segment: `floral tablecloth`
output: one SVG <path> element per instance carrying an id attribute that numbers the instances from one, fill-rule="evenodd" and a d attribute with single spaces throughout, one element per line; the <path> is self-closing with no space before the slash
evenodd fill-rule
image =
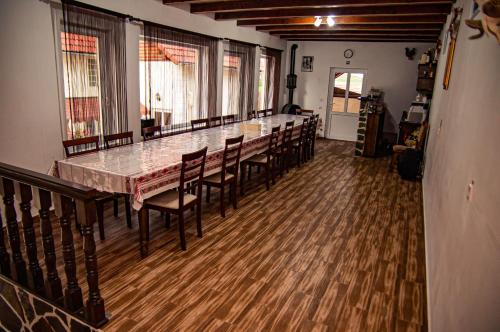
<path id="1" fill-rule="evenodd" d="M 270 133 L 272 127 L 280 125 L 283 132 L 286 121 L 295 120 L 293 137 L 299 136 L 303 116 L 279 114 L 274 116 L 206 129 L 120 147 L 58 161 L 54 165 L 54 173 L 61 178 L 67 180 L 94 188 L 100 191 L 119 193 L 127 193 L 131 195 L 134 209 L 140 209 L 144 200 L 167 190 L 175 188 L 179 185 L 182 155 L 208 146 L 205 170 L 205 175 L 213 174 L 221 170 L 222 161 L 226 138 L 234 137 L 244 134 L 241 158 L 244 159 L 266 150 Z M 261 131 L 245 130 L 241 124 L 261 123 Z"/>

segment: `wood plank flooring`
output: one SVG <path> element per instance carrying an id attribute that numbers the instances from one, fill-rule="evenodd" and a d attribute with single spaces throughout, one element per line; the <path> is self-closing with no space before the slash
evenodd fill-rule
<path id="1" fill-rule="evenodd" d="M 123 212 L 119 220 L 114 218 L 108 208 L 106 223 L 106 241 L 97 241 L 101 291 L 111 318 L 104 331 L 408 331 L 427 330 L 426 314 L 424 242 L 421 191 L 421 183 L 401 180 L 397 174 L 388 172 L 389 158 L 370 159 L 353 157 L 354 144 L 345 142 L 318 140 L 316 158 L 300 168 L 294 168 L 266 192 L 262 175 L 254 174 L 245 197 L 239 199 L 239 209 L 228 208 L 224 220 L 218 213 L 218 195 L 214 195 L 211 205 L 205 204 L 203 212 L 204 238 L 196 238 L 194 213 L 187 213 L 188 251 L 180 251 L 175 216 L 170 229 L 166 229 L 159 213 L 151 212 L 151 238 L 148 258 L 141 259 L 139 253 L 137 214 L 133 215 L 133 230 L 127 229 Z M 81 265 L 78 271 L 83 281 L 85 271 Z M 81 240 L 75 237 L 80 252 Z"/>

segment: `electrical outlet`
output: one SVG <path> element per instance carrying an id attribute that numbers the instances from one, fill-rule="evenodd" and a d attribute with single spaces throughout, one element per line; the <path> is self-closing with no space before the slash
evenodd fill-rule
<path id="1" fill-rule="evenodd" d="M 467 191 L 467 195 L 466 197 L 467 201 L 471 201 L 473 197 L 474 187 L 474 180 L 472 180 L 468 185 Z"/>

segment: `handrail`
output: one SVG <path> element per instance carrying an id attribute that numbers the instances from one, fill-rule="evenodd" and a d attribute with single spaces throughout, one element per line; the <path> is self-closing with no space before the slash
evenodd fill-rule
<path id="1" fill-rule="evenodd" d="M 5 241 L 3 222 L 0 214 L 0 273 L 37 294 L 41 297 L 65 307 L 69 311 L 96 327 L 100 327 L 108 321 L 105 315 L 104 300 L 100 297 L 97 258 L 93 226 L 96 220 L 96 199 L 100 194 L 97 190 L 51 176 L 0 162 L 0 188 L 2 192 L 4 206 L 0 207 L 5 213 L 5 220 L 9 243 L 8 248 Z M 77 274 L 77 266 L 71 221 L 73 216 L 83 238 L 84 263 L 88 288 L 88 297 L 85 303 Z M 57 267 L 57 255 L 63 257 L 66 285 L 62 284 Z M 37 192 L 39 200 L 38 220 L 32 216 L 32 204 Z M 60 246 L 56 246 L 52 230 L 54 226 L 60 228 Z M 43 267 L 39 262 L 39 250 L 40 242 L 43 249 L 45 263 Z M 18 203 L 21 216 L 22 229 L 19 225 L 16 203 Z M 38 241 L 34 223 L 39 223 L 40 235 Z M 57 220 L 50 214 L 53 206 Z M 20 249 L 24 242 L 25 250 Z M 15 182 L 19 182 L 19 186 L 15 186 Z M 22 230 L 24 237 L 20 236 Z"/>
<path id="2" fill-rule="evenodd" d="M 0 162 L 0 176 L 6 178 L 38 187 L 45 190 L 58 193 L 73 198 L 85 200 L 93 199 L 99 195 L 99 192 L 95 189 L 45 174 L 26 169 Z"/>

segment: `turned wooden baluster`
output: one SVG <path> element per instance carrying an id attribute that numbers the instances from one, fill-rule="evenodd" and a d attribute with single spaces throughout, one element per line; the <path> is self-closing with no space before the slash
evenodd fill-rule
<path id="1" fill-rule="evenodd" d="M 47 278 L 46 282 L 47 286 L 47 297 L 53 301 L 60 302 L 62 298 L 62 285 L 56 267 L 56 256 L 50 216 L 51 198 L 51 193 L 39 188 L 40 208 L 39 210 L 41 233 L 45 259 L 45 263 L 47 271 Z"/>
<path id="2" fill-rule="evenodd" d="M 26 253 L 28 257 L 28 266 L 31 273 L 34 292 L 45 296 L 43 272 L 40 267 L 38 260 L 36 238 L 33 226 L 33 218 L 31 213 L 32 190 L 30 185 L 20 183 L 19 185 L 21 196 L 21 201 L 19 205 L 21 210 L 25 244 L 26 248 Z"/>
<path id="3" fill-rule="evenodd" d="M 77 280 L 76 273 L 75 251 L 74 249 L 73 236 L 71 228 L 71 216 L 73 208 L 73 203 L 71 199 L 64 196 L 60 196 L 60 207 L 56 204 L 59 209 L 60 210 L 55 212 L 58 214 L 60 223 L 61 231 L 62 247 L 63 257 L 67 282 L 66 288 L 64 289 L 65 305 L 69 310 L 76 311 L 80 310 L 83 306 L 82 292 Z"/>
<path id="4" fill-rule="evenodd" d="M 3 222 L 1 216 L 1 209 L 0 211 L 0 273 L 4 275 L 9 277 L 11 276 L 10 265 L 10 258 L 9 254 L 6 249 L 5 242 L 4 233 Z"/>
<path id="5" fill-rule="evenodd" d="M 101 298 L 98 281 L 98 268 L 95 242 L 94 237 L 94 224 L 96 220 L 96 205 L 94 200 L 84 201 L 79 200 L 76 201 L 77 213 L 82 223 L 81 225 L 82 233 L 84 237 L 84 248 L 85 262 L 89 292 L 89 296 L 86 305 L 86 314 L 89 321 L 96 326 L 100 326 L 108 321 L 105 315 L 104 300 Z"/>
<path id="6" fill-rule="evenodd" d="M 13 180 L 3 178 L 4 199 L 6 220 L 10 245 L 12 252 L 12 257 L 15 268 L 17 282 L 25 286 L 28 286 L 26 265 L 23 259 L 21 251 L 20 239 L 17 218 L 14 202 L 14 195 L 15 193 Z"/>

